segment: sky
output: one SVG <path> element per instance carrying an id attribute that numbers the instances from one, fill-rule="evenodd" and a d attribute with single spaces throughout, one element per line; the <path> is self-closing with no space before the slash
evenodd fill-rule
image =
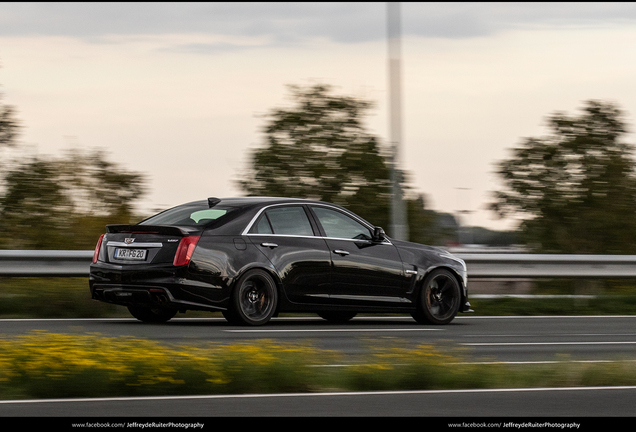
<path id="1" fill-rule="evenodd" d="M 23 126 L 19 143 L 31 153 L 60 156 L 66 149 L 105 149 L 110 160 L 147 176 L 149 192 L 141 202 L 142 210 L 152 211 L 211 196 L 222 197 L 242 195 L 236 183 L 248 166 L 250 150 L 264 144 L 265 115 L 273 109 L 289 105 L 287 85 L 329 84 L 339 94 L 369 99 L 376 104 L 366 120 L 367 128 L 385 144 L 389 144 L 387 3 L 4 3 L 0 3 L 0 91 L 3 103 L 14 107 Z M 425 195 L 429 209 L 460 214 L 462 223 L 497 229 L 513 229 L 516 220 L 500 220 L 486 208 L 495 190 L 501 189 L 495 166 L 527 137 L 546 136 L 545 118 L 558 111 L 576 115 L 587 99 L 616 102 L 632 125 L 636 116 L 636 3 L 582 3 L 401 3 L 402 167 L 408 172 L 412 191 Z M 624 140 L 635 143 L 632 132 Z"/>

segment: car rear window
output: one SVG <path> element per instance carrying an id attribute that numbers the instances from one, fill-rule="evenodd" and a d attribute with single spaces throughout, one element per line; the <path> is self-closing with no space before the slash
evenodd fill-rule
<path id="1" fill-rule="evenodd" d="M 185 226 L 202 226 L 214 221 L 227 213 L 229 209 L 217 208 L 210 208 L 202 206 L 192 207 L 194 206 L 180 206 L 165 211 L 140 222 L 141 225 L 162 225 Z"/>

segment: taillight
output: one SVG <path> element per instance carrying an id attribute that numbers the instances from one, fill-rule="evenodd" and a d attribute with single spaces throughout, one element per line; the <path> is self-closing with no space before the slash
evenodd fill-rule
<path id="1" fill-rule="evenodd" d="M 188 236 L 182 238 L 179 244 L 173 263 L 174 266 L 183 266 L 189 264 L 191 258 L 195 248 L 199 240 L 200 236 Z"/>
<path id="2" fill-rule="evenodd" d="M 93 257 L 93 263 L 96 263 L 98 259 L 102 243 L 104 235 L 103 233 L 99 238 L 97 243 L 95 249 Z"/>

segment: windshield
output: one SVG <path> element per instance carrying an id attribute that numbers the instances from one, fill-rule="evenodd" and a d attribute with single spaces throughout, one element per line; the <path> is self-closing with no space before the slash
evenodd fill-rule
<path id="1" fill-rule="evenodd" d="M 210 208 L 204 206 L 181 206 L 170 209 L 149 218 L 139 223 L 141 225 L 161 225 L 184 226 L 202 226 L 214 221 L 227 213 L 229 209 L 215 208 Z"/>

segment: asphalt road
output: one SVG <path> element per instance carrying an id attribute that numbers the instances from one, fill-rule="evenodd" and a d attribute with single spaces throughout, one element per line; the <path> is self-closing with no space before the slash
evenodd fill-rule
<path id="1" fill-rule="evenodd" d="M 252 395 L 143 398 L 6 401 L 0 402 L 0 417 L 58 418 L 63 417 L 81 418 L 86 421 L 97 416 L 102 423 L 124 417 L 126 422 L 147 422 L 149 417 L 155 419 L 177 419 L 181 422 L 193 422 L 212 417 L 418 417 L 436 418 L 451 422 L 453 418 L 480 418 L 484 421 L 503 421 L 507 418 L 554 422 L 557 418 L 568 418 L 585 423 L 585 419 L 600 417 L 607 418 L 613 417 L 620 418 L 634 416 L 634 401 L 636 397 L 636 387 L 624 387 L 600 388 L 589 388 L 470 390 L 403 392 L 381 392 L 347 393 Z M 203 421 L 208 426 L 214 425 L 214 421 Z"/>
<path id="2" fill-rule="evenodd" d="M 406 317 L 359 317 L 347 324 L 335 325 L 312 317 L 275 319 L 266 327 L 250 328 L 230 326 L 221 318 L 201 319 L 180 318 L 163 325 L 144 324 L 131 319 L 42 320 L 0 320 L 0 335 L 11 336 L 30 333 L 35 330 L 80 334 L 97 333 L 108 336 L 132 336 L 153 339 L 163 343 L 232 342 L 265 338 L 286 341 L 310 341 L 317 346 L 352 353 L 364 352 L 370 345 L 397 339 L 415 344 L 433 343 L 442 349 L 461 350 L 469 361 L 539 362 L 556 361 L 608 361 L 619 359 L 636 359 L 636 316 L 526 317 L 476 317 L 463 315 L 447 326 L 423 326 Z M 520 416 L 558 417 L 565 416 L 634 416 L 633 402 L 636 398 L 636 387 L 622 388 L 528 389 L 362 393 L 348 393 L 308 395 L 266 395 L 94 400 L 0 402 L 0 416 L 125 416 L 209 417 L 214 416 L 425 416 L 429 417 Z"/>

